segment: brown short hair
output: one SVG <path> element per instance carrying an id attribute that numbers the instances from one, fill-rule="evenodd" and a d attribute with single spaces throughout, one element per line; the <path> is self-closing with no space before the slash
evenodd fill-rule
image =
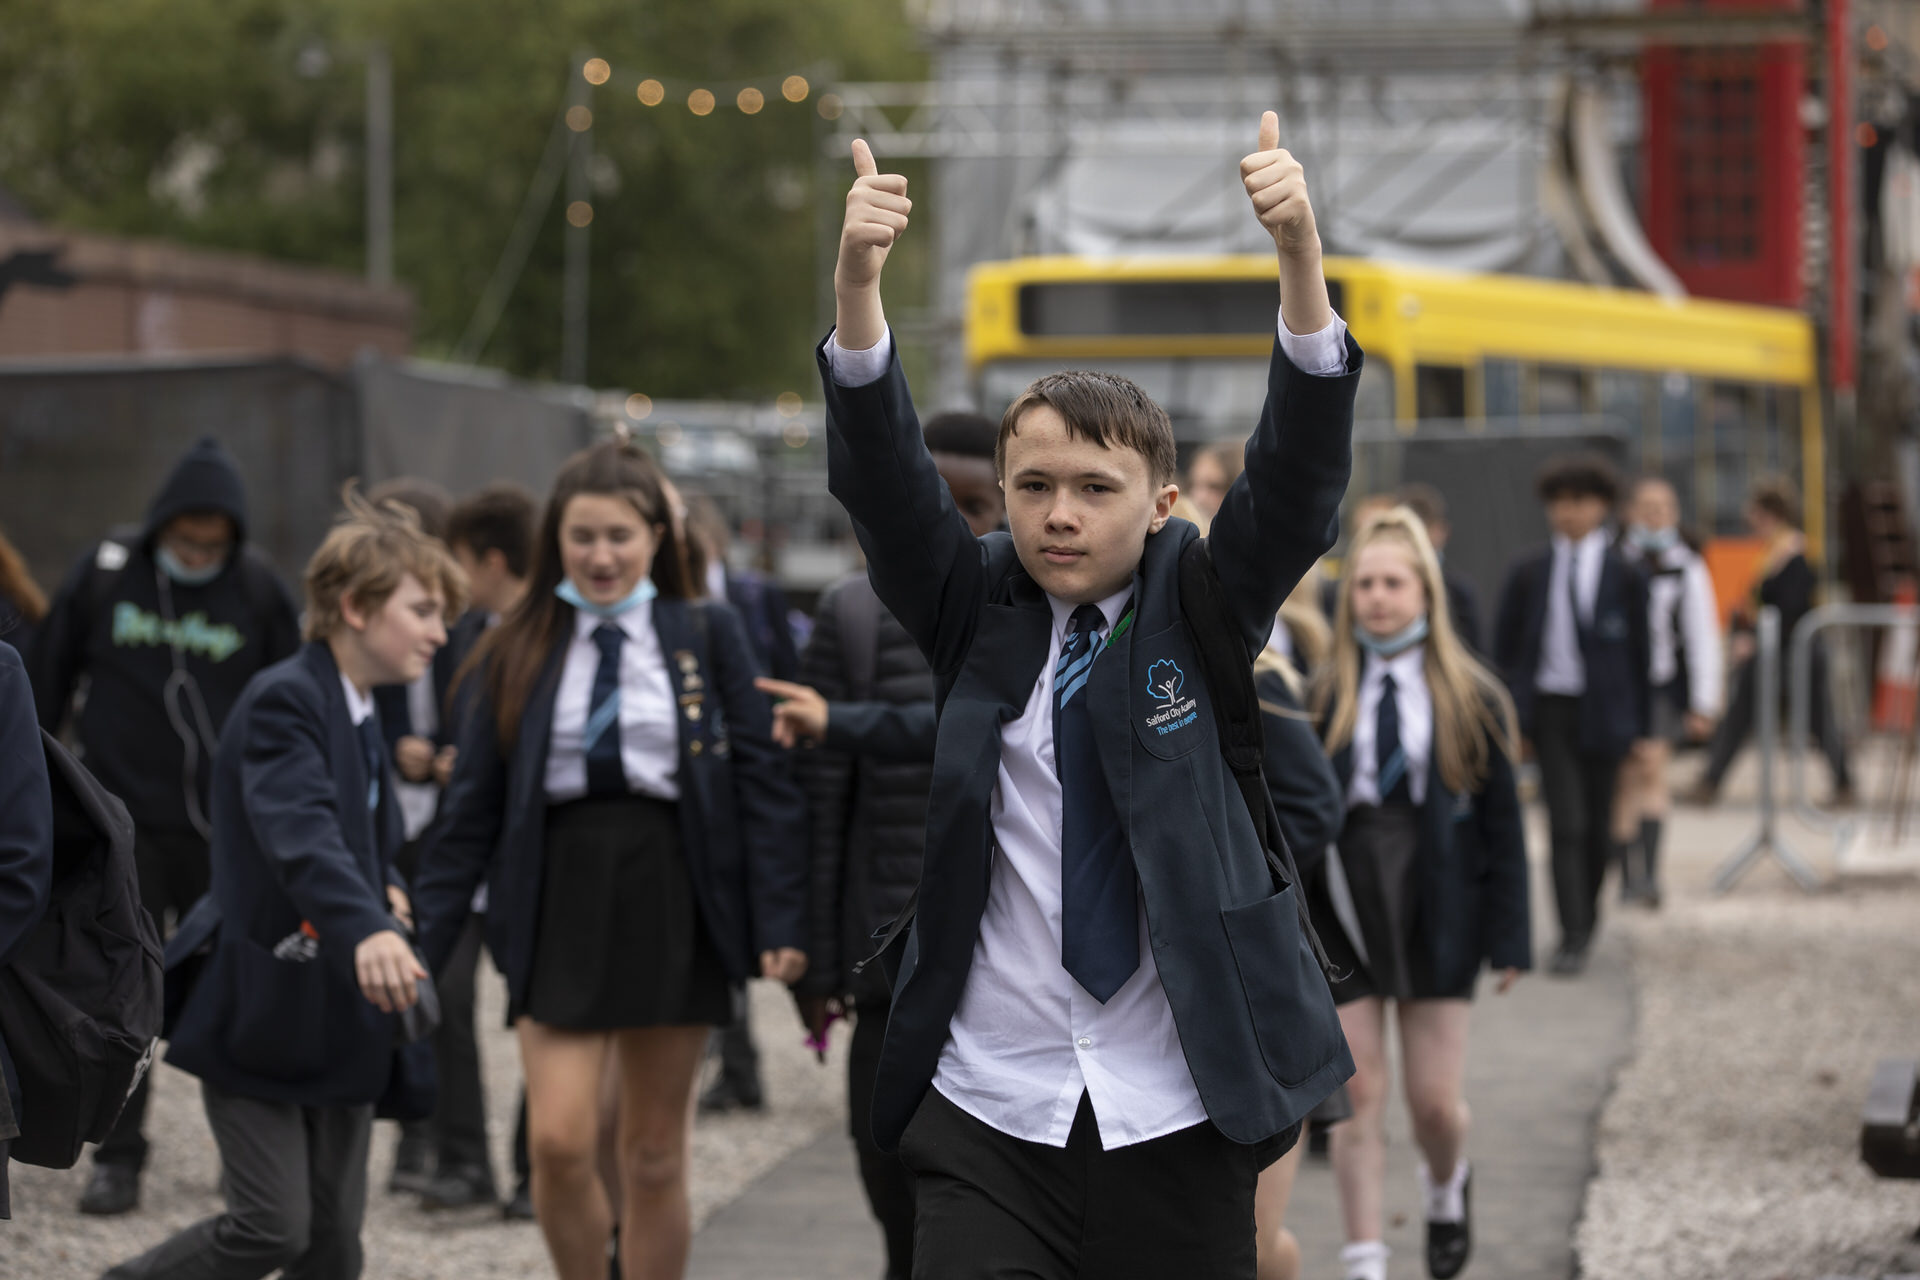
<path id="1" fill-rule="evenodd" d="M 520 484 L 498 480 L 458 503 L 450 513 L 445 540 L 450 546 L 465 545 L 477 560 L 493 549 L 501 552 L 508 572 L 514 577 L 524 579 L 530 571 L 536 523 L 539 515 L 538 500 Z"/>
<path id="2" fill-rule="evenodd" d="M 1536 487 L 1540 502 L 1551 503 L 1558 498 L 1596 497 L 1610 507 L 1617 502 L 1620 484 L 1618 472 L 1610 461 L 1597 453 L 1583 452 L 1552 458 L 1540 471 Z"/>
<path id="3" fill-rule="evenodd" d="M 341 604 L 350 598 L 363 612 L 381 608 L 410 573 L 430 590 L 439 590 L 446 618 L 455 618 L 466 608 L 467 578 L 444 545 L 423 530 L 416 510 L 391 499 L 377 506 L 359 494 L 351 481 L 343 491 L 344 511 L 309 561 L 305 574 L 306 618 L 303 634 L 308 641 L 326 640 L 345 622 Z"/>
<path id="4" fill-rule="evenodd" d="M 1791 481 L 1783 477 L 1776 476 L 1759 480 L 1753 485 L 1749 498 L 1750 505 L 1784 524 L 1796 529 L 1801 527 L 1800 503 L 1797 490 Z"/>
<path id="5" fill-rule="evenodd" d="M 994 451 L 995 470 L 1004 476 L 1006 444 L 1025 412 L 1046 404 L 1062 417 L 1070 436 L 1087 439 L 1108 448 L 1122 447 L 1134 450 L 1146 460 L 1154 483 L 1168 483 L 1177 473 L 1176 449 L 1169 416 L 1136 383 L 1122 376 L 1100 372 L 1066 371 L 1037 378 L 1008 408 L 1002 418 Z"/>

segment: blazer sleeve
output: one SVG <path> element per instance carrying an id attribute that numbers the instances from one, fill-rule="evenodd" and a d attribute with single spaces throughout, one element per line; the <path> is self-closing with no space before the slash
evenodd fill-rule
<path id="1" fill-rule="evenodd" d="M 753 943 L 756 953 L 786 947 L 805 950 L 808 939 L 808 880 L 810 869 L 804 802 L 784 751 L 773 741 L 771 703 L 753 684 L 758 669 L 740 615 L 729 606 L 710 601 L 703 606 L 708 612 L 714 669 L 712 673 L 727 719 L 734 791 L 745 849 Z"/>
<path id="2" fill-rule="evenodd" d="M 1339 507 L 1351 473 L 1352 408 L 1364 358 L 1358 345 L 1347 336 L 1346 374 L 1314 377 L 1290 363 L 1276 336 L 1270 363 L 1268 394 L 1257 426 L 1245 449 L 1245 470 L 1229 489 L 1210 528 L 1212 559 L 1251 656 L 1267 643 L 1277 611 L 1295 584 L 1337 541 Z"/>
<path id="3" fill-rule="evenodd" d="M 94 552 L 90 552 L 75 564 L 57 591 L 46 616 L 23 657 L 32 689 L 33 702 L 41 727 L 57 736 L 66 720 L 75 684 L 84 669 L 92 616 L 91 599 Z"/>
<path id="4" fill-rule="evenodd" d="M 1320 861 L 1325 848 L 1337 835 L 1345 814 L 1340 785 L 1312 723 L 1279 676 L 1262 671 L 1258 683 L 1265 734 L 1263 772 L 1286 839 L 1303 876 Z"/>
<path id="5" fill-rule="evenodd" d="M 936 704 L 929 700 L 898 704 L 879 702 L 831 702 L 824 746 L 849 753 L 879 756 L 906 763 L 930 763 L 934 757 L 937 729 Z"/>
<path id="6" fill-rule="evenodd" d="M 1527 863 L 1523 817 L 1518 797 L 1513 762 L 1497 745 L 1492 743 L 1488 774 L 1473 802 L 1483 853 L 1480 890 L 1484 948 L 1493 968 L 1527 970 L 1533 967 Z"/>
<path id="7" fill-rule="evenodd" d="M 985 569 L 982 549 L 957 509 L 926 448 L 895 344 L 886 373 L 872 383 L 851 387 L 839 386 L 831 373 L 823 341 L 816 351 L 827 408 L 829 490 L 847 511 L 868 562 L 869 577 L 883 605 L 901 622 L 939 675 L 957 670 L 967 652 L 981 605 Z"/>
<path id="8" fill-rule="evenodd" d="M 510 782 L 507 759 L 500 747 L 494 710 L 482 687 L 482 672 L 475 671 L 451 699 L 458 714 L 458 747 L 454 770 L 424 844 L 414 879 L 412 900 L 420 946 L 429 968 L 438 974 L 449 959 L 495 849 L 504 821 Z"/>
<path id="9" fill-rule="evenodd" d="M 40 920 L 50 894 L 53 860 L 53 816 L 49 776 L 29 682 L 19 655 L 6 643 L 0 641 L 0 963 Z"/>
<path id="10" fill-rule="evenodd" d="M 364 878 L 358 861 L 343 839 L 337 787 L 328 751 L 324 703 L 303 695 L 292 682 L 277 682 L 264 688 L 242 717 L 229 722 L 226 734 L 241 733 L 242 800 L 257 848 L 295 908 L 319 933 L 321 947 L 339 958 L 349 957 L 363 939 L 394 927 L 384 899 Z"/>
<path id="11" fill-rule="evenodd" d="M 809 861 L 808 970 L 799 987 L 804 993 L 820 995 L 839 995 L 845 987 L 844 959 L 842 955 L 844 886 L 853 812 L 854 760 L 842 751 L 825 748 L 797 752 L 793 758 L 794 775 L 803 789 L 807 808 Z M 845 695 L 847 688 L 844 653 L 839 632 L 840 610 L 835 607 L 835 587 L 821 597 L 813 633 L 800 658 L 800 679 L 830 701 Z"/>

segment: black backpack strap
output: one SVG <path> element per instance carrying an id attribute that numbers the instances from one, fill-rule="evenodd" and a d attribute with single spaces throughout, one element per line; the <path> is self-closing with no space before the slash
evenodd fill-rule
<path id="1" fill-rule="evenodd" d="M 1224 589 L 1214 569 L 1208 539 L 1198 537 L 1183 548 L 1179 568 L 1181 610 L 1197 652 L 1219 736 L 1221 753 L 1241 792 L 1277 889 L 1294 885 L 1300 924 L 1320 968 L 1331 978 L 1337 977 L 1311 921 L 1304 891 L 1263 774 L 1264 742 L 1262 715 L 1251 659 L 1226 600 Z"/>

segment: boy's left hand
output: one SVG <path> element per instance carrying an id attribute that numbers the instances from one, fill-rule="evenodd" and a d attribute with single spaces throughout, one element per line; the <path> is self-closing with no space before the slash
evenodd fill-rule
<path id="1" fill-rule="evenodd" d="M 760 957 L 761 968 L 763 977 L 791 985 L 804 976 L 807 966 L 807 954 L 797 949 L 784 947 L 763 952 Z"/>
<path id="2" fill-rule="evenodd" d="M 1520 970 L 1513 968 L 1506 968 L 1500 971 L 1496 987 L 1496 994 L 1505 995 L 1513 988 L 1520 976 Z"/>
<path id="3" fill-rule="evenodd" d="M 408 928 L 412 928 L 414 923 L 409 897 L 404 890 L 394 885 L 388 885 L 387 892 L 390 909 L 393 916 Z"/>
<path id="4" fill-rule="evenodd" d="M 1284 256 L 1319 255 L 1320 244 L 1302 167 L 1289 151 L 1279 148 L 1279 124 L 1276 112 L 1268 111 L 1261 116 L 1257 150 L 1240 161 L 1240 168 L 1244 185 L 1260 221 L 1273 237 L 1278 249 Z"/>

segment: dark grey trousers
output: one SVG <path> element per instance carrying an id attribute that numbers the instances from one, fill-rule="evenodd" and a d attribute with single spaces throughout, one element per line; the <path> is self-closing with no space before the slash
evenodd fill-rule
<path id="1" fill-rule="evenodd" d="M 227 1211 L 184 1230 L 148 1252 L 107 1272 L 104 1280 L 256 1280 L 281 1270 L 285 1280 L 358 1280 L 363 1266 L 361 1231 L 367 1195 L 368 1150 L 373 1107 L 305 1107 L 233 1096 L 202 1084 L 206 1115 L 222 1157 L 221 1187 Z"/>
<path id="2" fill-rule="evenodd" d="M 1580 749 L 1580 699 L 1539 693 L 1536 701 L 1533 742 L 1550 829 L 1552 879 L 1563 946 L 1582 951 L 1590 944 L 1597 927 L 1599 894 L 1609 862 L 1611 808 L 1620 761 L 1619 757 L 1592 755 Z"/>

